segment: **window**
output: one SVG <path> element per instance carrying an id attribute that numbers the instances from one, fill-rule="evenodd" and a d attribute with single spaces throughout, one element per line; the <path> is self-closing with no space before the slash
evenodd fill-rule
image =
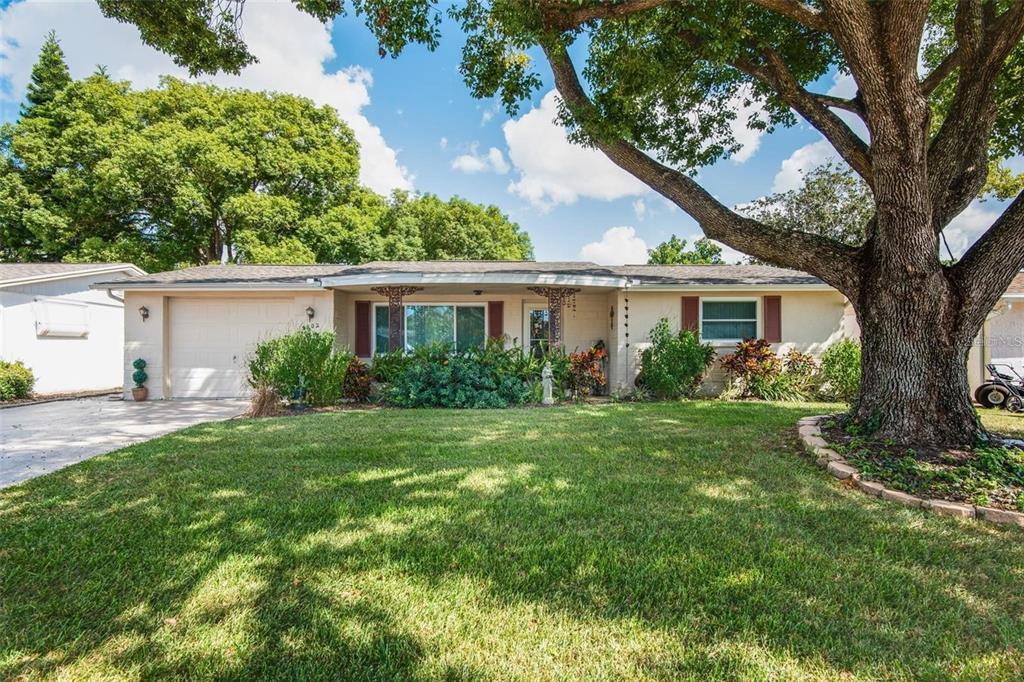
<path id="1" fill-rule="evenodd" d="M 756 338 L 758 334 L 757 327 L 757 300 L 718 300 L 708 299 L 701 301 L 701 336 L 703 340 L 712 341 L 737 341 L 748 338 Z"/>
<path id="2" fill-rule="evenodd" d="M 527 309 L 527 316 L 528 336 L 530 353 L 535 357 L 541 358 L 547 349 L 549 342 L 549 310 L 545 307 L 532 307 Z"/>
<path id="3" fill-rule="evenodd" d="M 437 343 L 452 344 L 458 351 L 463 351 L 471 347 L 484 345 L 486 337 L 486 307 L 481 305 L 425 304 L 404 305 L 405 338 L 404 347 L 406 351 Z M 388 326 L 389 309 L 386 305 L 376 305 L 374 315 L 375 335 L 375 352 L 387 352 L 389 324 Z"/>

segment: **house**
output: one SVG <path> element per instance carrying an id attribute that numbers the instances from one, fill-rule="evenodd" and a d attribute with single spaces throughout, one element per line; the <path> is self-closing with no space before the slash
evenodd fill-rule
<path id="1" fill-rule="evenodd" d="M 1010 365 L 1018 372 L 1024 374 L 1024 273 L 1018 273 L 985 322 L 971 351 L 968 362 L 969 378 L 972 389 L 988 378 L 988 373 L 984 366 L 990 363 Z"/>
<path id="2" fill-rule="evenodd" d="M 124 320 L 123 303 L 115 292 L 92 289 L 90 285 L 114 278 L 145 276 L 145 272 L 129 263 L 0 263 L 0 359 L 7 361 L 23 361 L 36 376 L 35 392 L 42 393 L 88 391 L 117 388 L 122 385 L 123 339 Z"/>
<path id="3" fill-rule="evenodd" d="M 607 371 L 612 388 L 630 387 L 638 370 L 638 352 L 648 344 L 648 334 L 660 318 L 667 317 L 674 328 L 693 328 L 725 354 L 743 337 L 766 337 L 780 353 L 792 348 L 818 356 L 837 339 L 858 334 L 852 309 L 840 293 L 806 273 L 764 266 L 743 265 L 651 266 L 604 266 L 583 262 L 512 262 L 448 261 L 440 262 L 377 262 L 360 265 L 211 265 L 100 282 L 93 287 L 123 290 L 125 301 L 124 386 L 130 388 L 131 362 L 138 357 L 146 360 L 151 398 L 233 397 L 248 394 L 246 362 L 256 343 L 307 323 L 335 331 L 339 343 L 367 360 L 378 351 L 444 341 L 463 348 L 497 336 L 535 349 L 554 342 L 571 351 L 604 342 L 609 352 Z M 705 384 L 710 392 L 722 387 L 723 376 L 716 370 Z"/>

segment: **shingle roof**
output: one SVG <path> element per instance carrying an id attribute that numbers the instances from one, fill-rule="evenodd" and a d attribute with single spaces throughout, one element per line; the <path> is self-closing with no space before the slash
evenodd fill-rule
<path id="1" fill-rule="evenodd" d="M 604 266 L 589 262 L 559 261 L 542 262 L 526 261 L 379 261 L 358 265 L 330 264 L 306 265 L 208 265 L 129 278 L 109 283 L 161 286 L 250 284 L 263 287 L 304 285 L 307 279 L 382 274 L 469 274 L 480 273 L 577 275 L 589 277 L 629 278 L 637 283 L 655 284 L 728 285 L 821 285 L 820 280 L 803 272 L 760 265 L 691 265 L 669 266 L 646 265 Z"/>
<path id="2" fill-rule="evenodd" d="M 100 270 L 112 270 L 118 268 L 125 268 L 138 269 L 131 263 L 71 263 L 49 262 L 38 262 L 36 263 L 0 263 L 0 283 L 18 280 L 50 277 L 90 272 Z"/>

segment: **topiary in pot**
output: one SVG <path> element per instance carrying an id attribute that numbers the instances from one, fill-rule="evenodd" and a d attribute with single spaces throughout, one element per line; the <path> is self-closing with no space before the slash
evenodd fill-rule
<path id="1" fill-rule="evenodd" d="M 144 385 L 148 378 L 148 374 L 144 371 L 147 364 L 145 360 L 138 358 L 131 364 L 135 369 L 132 375 L 132 379 L 136 385 L 132 389 L 132 396 L 135 401 L 143 401 L 147 399 L 148 395 L 148 388 Z"/>

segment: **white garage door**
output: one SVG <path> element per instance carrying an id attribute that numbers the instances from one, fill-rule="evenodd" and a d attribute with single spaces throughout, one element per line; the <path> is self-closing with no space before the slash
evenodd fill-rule
<path id="1" fill-rule="evenodd" d="M 1024 302 L 1016 301 L 1004 304 L 990 320 L 989 327 L 989 354 L 992 363 L 1011 365 L 1017 372 L 1024 372 Z"/>
<path id="2" fill-rule="evenodd" d="M 169 369 L 171 396 L 175 398 L 213 398 L 246 396 L 250 393 L 247 381 L 247 363 L 254 346 L 259 341 L 281 335 L 301 323 L 292 318 L 295 306 L 291 299 L 272 298 L 260 299 L 198 299 L 174 298 L 170 305 Z"/>

